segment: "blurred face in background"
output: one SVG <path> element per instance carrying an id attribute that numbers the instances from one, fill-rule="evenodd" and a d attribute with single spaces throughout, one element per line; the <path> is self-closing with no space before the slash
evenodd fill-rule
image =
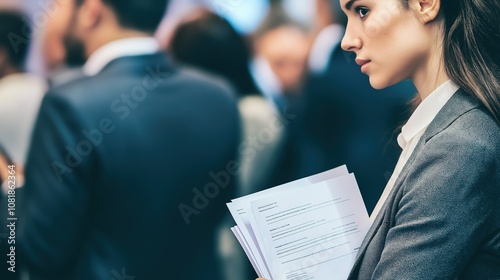
<path id="1" fill-rule="evenodd" d="M 75 32 L 77 21 L 77 7 L 76 0 L 57 1 L 53 0 L 57 8 L 56 12 L 50 17 L 46 27 L 43 46 L 45 59 L 48 69 L 52 70 L 64 64 L 71 66 L 79 66 L 83 65 L 86 59 L 82 41 L 77 38 Z"/>
<path id="2" fill-rule="evenodd" d="M 256 54 L 266 59 L 280 82 L 284 92 L 294 92 L 300 88 L 305 71 L 310 45 L 308 36 L 301 30 L 292 26 L 284 26 L 271 30 L 256 40 L 255 45 L 255 50 Z"/>
<path id="3" fill-rule="evenodd" d="M 55 12 L 50 16 L 44 31 L 43 42 L 43 54 L 47 70 L 54 70 L 64 63 L 66 52 L 64 45 L 64 35 L 71 19 L 71 14 L 70 12 L 73 8 L 73 1 L 58 1 L 52 0 L 51 4 L 56 5 Z"/>
<path id="4" fill-rule="evenodd" d="M 361 71 L 369 76 L 371 85 L 377 89 L 385 88 L 408 78 L 414 80 L 420 75 L 429 59 L 430 54 L 433 50 L 430 43 L 436 40 L 417 17 L 412 13 L 411 9 L 405 9 L 402 5 L 400 0 L 340 0 L 342 8 L 348 17 L 348 22 L 346 32 L 342 42 L 342 48 L 347 51 L 353 51 L 356 55 L 356 63 L 361 66 Z M 418 1 L 410 0 L 411 5 Z"/>

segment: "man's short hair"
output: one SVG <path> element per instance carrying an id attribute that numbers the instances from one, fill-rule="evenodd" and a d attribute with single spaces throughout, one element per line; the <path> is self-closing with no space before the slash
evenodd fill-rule
<path id="1" fill-rule="evenodd" d="M 169 2 L 169 0 L 102 0 L 104 4 L 110 7 L 115 13 L 119 23 L 122 27 L 145 32 L 150 33 L 154 33 L 158 27 L 162 20 Z M 77 4 L 81 4 L 84 0 L 77 0 Z"/>
<path id="2" fill-rule="evenodd" d="M 31 34 L 31 30 L 29 24 L 23 20 L 23 15 L 21 12 L 10 10 L 0 10 L 0 49 L 3 49 L 7 54 L 9 62 L 15 67 L 22 68 L 27 56 L 29 48 Z"/>

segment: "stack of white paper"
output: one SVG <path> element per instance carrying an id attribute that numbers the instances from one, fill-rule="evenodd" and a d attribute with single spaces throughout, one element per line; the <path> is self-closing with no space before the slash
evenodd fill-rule
<path id="1" fill-rule="evenodd" d="M 353 265 L 358 250 L 370 226 L 369 218 L 353 174 L 349 174 L 346 165 L 332 170 L 233 200 L 227 205 L 237 225 L 232 230 L 248 257 L 258 276 L 271 280 L 324 280 L 346 279 Z"/>

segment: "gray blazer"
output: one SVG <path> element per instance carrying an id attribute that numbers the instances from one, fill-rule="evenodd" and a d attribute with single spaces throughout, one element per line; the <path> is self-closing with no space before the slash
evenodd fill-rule
<path id="1" fill-rule="evenodd" d="M 357 259 L 348 279 L 478 279 L 500 279 L 500 132 L 499 125 L 478 101 L 460 89 L 443 108 L 427 129 L 401 173 L 385 204 L 370 229 L 359 250 Z"/>

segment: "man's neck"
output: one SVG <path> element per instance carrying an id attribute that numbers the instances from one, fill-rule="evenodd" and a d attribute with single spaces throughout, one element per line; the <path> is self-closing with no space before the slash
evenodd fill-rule
<path id="1" fill-rule="evenodd" d="M 111 31 L 105 32 L 108 34 L 102 34 L 105 36 L 95 36 L 96 40 L 91 41 L 86 44 L 86 54 L 87 58 L 91 56 L 95 51 L 107 44 L 118 40 L 130 38 L 145 37 L 151 37 L 154 35 L 148 33 L 139 31 L 131 30 L 122 30 L 118 31 Z M 101 40 L 98 38 L 102 38 Z"/>

